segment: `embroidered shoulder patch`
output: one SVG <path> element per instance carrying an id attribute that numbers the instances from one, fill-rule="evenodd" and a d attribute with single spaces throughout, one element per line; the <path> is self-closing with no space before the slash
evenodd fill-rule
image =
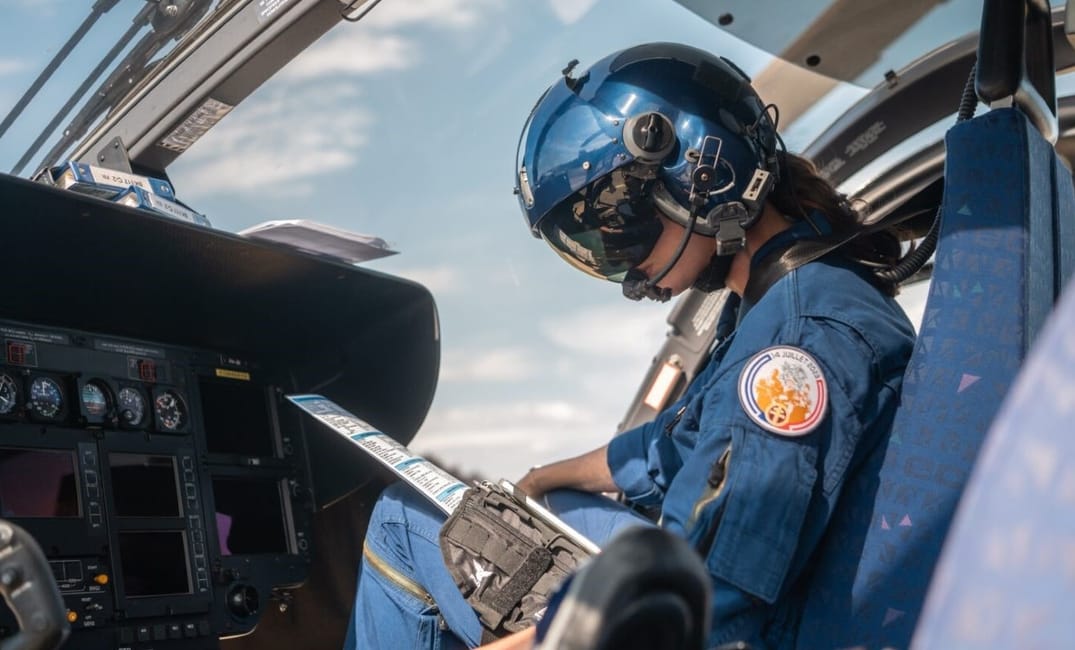
<path id="1" fill-rule="evenodd" d="M 812 432 L 822 420 L 827 408 L 827 383 L 820 366 L 812 356 L 799 348 L 788 346 L 774 346 L 761 351 L 748 360 L 740 375 L 738 389 L 740 403 L 749 417 L 766 430 L 780 435 L 796 437 Z"/>

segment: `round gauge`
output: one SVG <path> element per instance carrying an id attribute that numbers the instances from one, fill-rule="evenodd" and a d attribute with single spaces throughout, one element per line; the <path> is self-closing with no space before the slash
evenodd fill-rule
<path id="1" fill-rule="evenodd" d="M 30 408 L 40 416 L 46 418 L 56 418 L 60 413 L 64 405 L 63 393 L 59 385 L 54 379 L 47 377 L 36 377 L 31 383 L 29 392 L 30 402 Z"/>
<path id="2" fill-rule="evenodd" d="M 181 397 L 174 392 L 169 390 L 162 393 L 156 397 L 154 402 L 155 412 L 163 429 L 170 431 L 176 431 L 180 429 L 185 425 L 187 417 L 186 407 Z"/>
<path id="3" fill-rule="evenodd" d="M 0 415 L 7 415 L 12 413 L 18 405 L 19 401 L 19 391 L 18 384 L 15 378 L 6 373 L 0 373 Z"/>
<path id="4" fill-rule="evenodd" d="M 146 408 L 145 401 L 140 391 L 130 387 L 124 387 L 119 392 L 117 396 L 117 402 L 121 420 L 125 425 L 133 427 L 138 426 L 142 423 L 145 415 Z"/>
<path id="5" fill-rule="evenodd" d="M 87 415 L 91 417 L 98 418 L 104 417 L 108 411 L 108 400 L 105 388 L 95 381 L 91 381 L 83 385 L 81 392 L 81 398 L 83 407 Z"/>

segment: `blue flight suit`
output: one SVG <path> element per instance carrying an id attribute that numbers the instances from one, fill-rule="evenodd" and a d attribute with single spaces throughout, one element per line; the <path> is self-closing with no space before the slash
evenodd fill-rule
<path id="1" fill-rule="evenodd" d="M 661 506 L 661 525 L 703 550 L 714 585 L 712 646 L 731 640 L 749 640 L 755 649 L 793 647 L 799 602 L 787 594 L 821 537 L 845 481 L 868 452 L 887 437 L 913 341 L 913 329 L 899 306 L 869 283 L 866 270 L 832 255 L 789 272 L 769 289 L 740 322 L 735 333 L 722 342 L 681 399 L 652 422 L 617 436 L 609 444 L 607 460 L 617 484 L 634 503 Z M 479 645 L 479 619 L 457 590 L 441 559 L 437 537 L 444 515 L 399 483 L 387 489 L 372 513 L 352 619 L 345 648 L 419 647 L 445 649 Z M 774 345 L 811 355 L 824 377 L 826 407 L 804 432 L 772 433 L 745 412 L 739 390 L 743 370 Z M 597 495 L 554 490 L 545 503 L 571 526 L 601 545 L 626 526 L 651 524 L 616 502 Z M 799 233 L 789 233 L 774 244 L 789 244 Z"/>
<path id="2" fill-rule="evenodd" d="M 612 439 L 606 457 L 616 483 L 633 503 L 661 507 L 661 526 L 688 539 L 703 555 L 714 585 L 710 645 L 745 639 L 756 648 L 793 648 L 799 610 L 793 587 L 822 536 L 845 483 L 869 452 L 887 440 L 914 337 L 913 328 L 896 302 L 869 284 L 868 271 L 833 254 L 794 270 L 776 282 L 741 320 L 734 333 L 721 343 L 683 397 L 654 420 Z M 764 350 L 805 352 L 824 377 L 817 390 L 824 390 L 825 410 L 799 432 L 779 430 L 759 415 L 748 413 L 770 377 L 750 375 L 751 368 L 764 367 L 766 374 L 780 367 L 766 360 Z M 775 407 L 777 422 L 786 405 Z"/>

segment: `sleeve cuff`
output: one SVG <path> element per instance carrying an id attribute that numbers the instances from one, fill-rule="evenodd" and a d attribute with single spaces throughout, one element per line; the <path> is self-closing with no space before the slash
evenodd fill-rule
<path id="1" fill-rule="evenodd" d="M 610 472 L 615 483 L 628 499 L 641 505 L 656 505 L 660 503 L 662 494 L 650 475 L 648 469 L 648 442 L 644 432 L 646 424 L 612 438 L 607 447 L 606 459 Z"/>

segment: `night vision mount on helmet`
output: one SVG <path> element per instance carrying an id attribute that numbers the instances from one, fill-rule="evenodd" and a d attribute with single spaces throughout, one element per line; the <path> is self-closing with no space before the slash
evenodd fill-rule
<path id="1" fill-rule="evenodd" d="M 539 100 L 523 130 L 518 150 L 516 191 L 533 234 L 544 239 L 564 260 L 593 276 L 624 283 L 624 295 L 668 300 L 668 291 L 655 287 L 677 260 L 692 232 L 717 238 L 718 285 L 722 284 L 731 256 L 744 246 L 745 231 L 757 221 L 768 193 L 778 179 L 777 132 L 772 119 L 744 73 L 727 60 L 692 47 L 669 43 L 655 43 L 632 47 L 603 58 L 578 77 L 572 76 L 574 61 Z M 635 268 L 650 254 L 662 228 L 657 213 L 686 228 L 679 251 L 661 272 L 648 279 Z M 713 273 L 703 273 L 713 285 Z"/>

